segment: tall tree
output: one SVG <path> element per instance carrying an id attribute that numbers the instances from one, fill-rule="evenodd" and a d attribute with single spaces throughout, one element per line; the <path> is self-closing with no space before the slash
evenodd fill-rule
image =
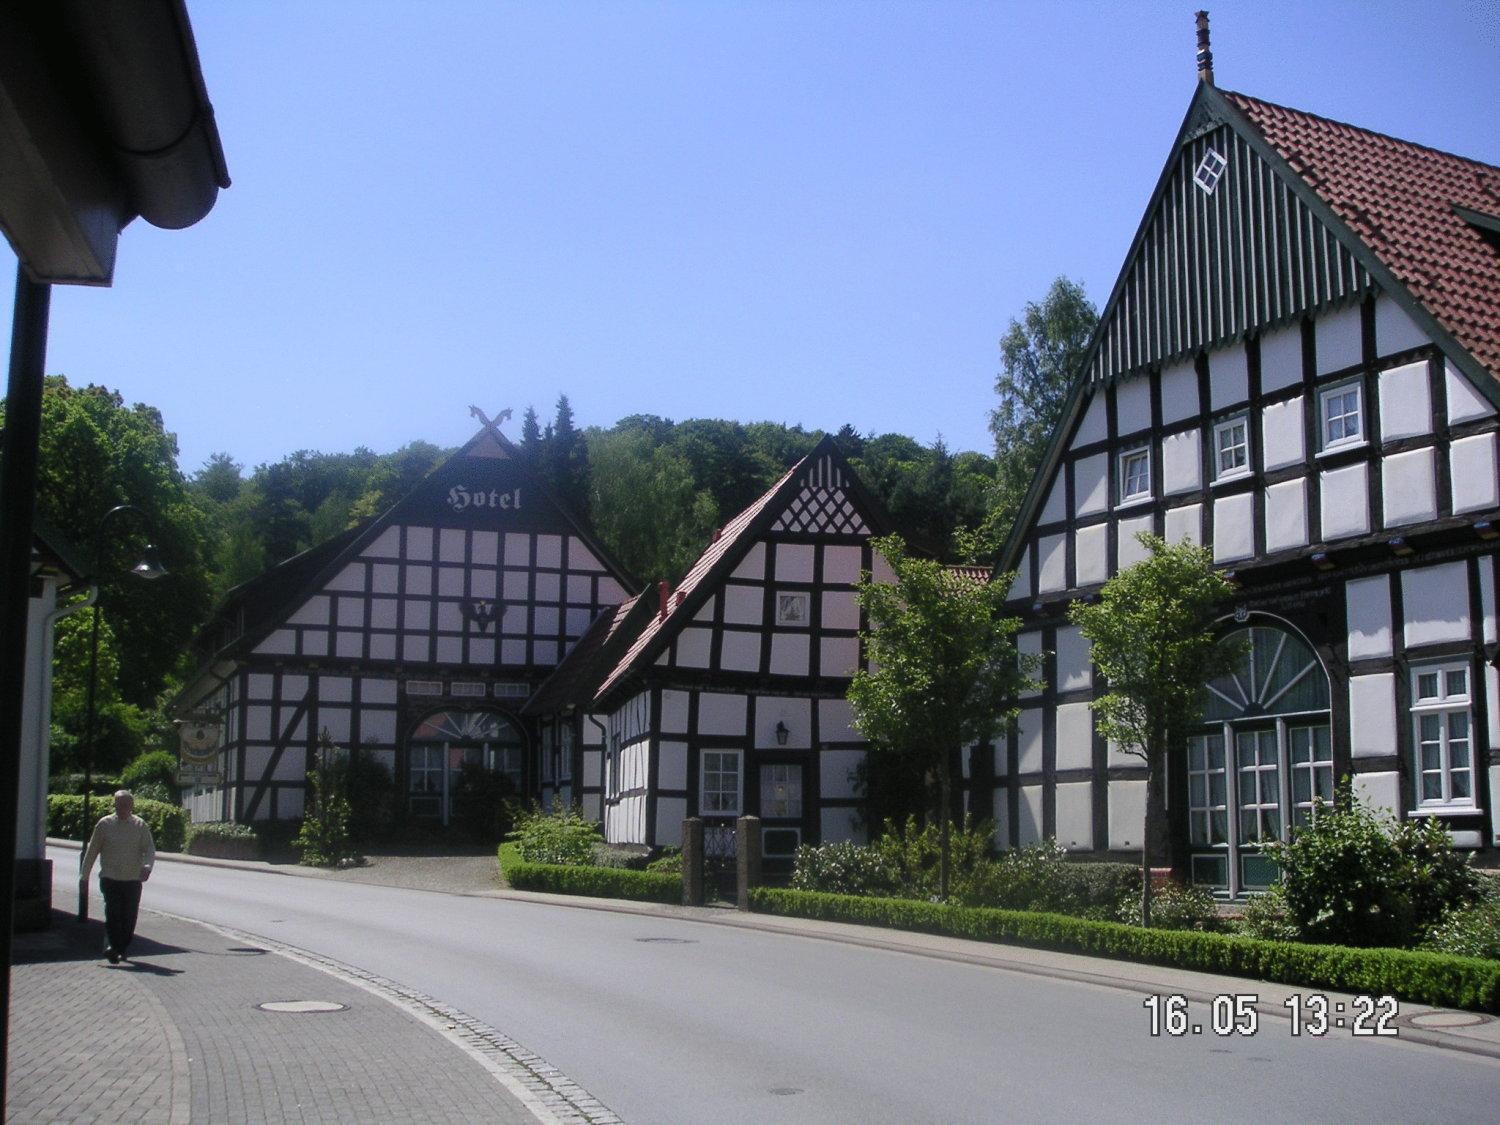
<path id="1" fill-rule="evenodd" d="M 689 465 L 669 447 L 654 445 L 647 430 L 617 428 L 611 431 L 590 431 L 590 446 L 594 469 L 590 516 L 594 528 L 627 570 L 647 580 L 676 580 L 685 572 L 709 540 L 718 517 L 711 494 L 696 487 Z"/>
<path id="2" fill-rule="evenodd" d="M 1099 730 L 1125 752 L 1142 758 L 1147 768 L 1147 794 L 1143 840 L 1141 918 L 1144 926 L 1150 926 L 1152 863 L 1170 856 L 1166 812 L 1165 767 L 1168 760 L 1185 761 L 1188 729 L 1202 718 L 1207 683 L 1236 669 L 1242 653 L 1216 638 L 1213 624 L 1222 603 L 1232 594 L 1232 587 L 1214 571 L 1211 551 L 1185 540 L 1172 546 L 1144 532 L 1136 538 L 1149 552 L 1147 558 L 1122 571 L 1104 584 L 1098 603 L 1074 602 L 1068 614 L 1092 645 L 1092 658 L 1109 688 L 1092 703 Z"/>
<path id="3" fill-rule="evenodd" d="M 1012 319 L 1000 342 L 1002 369 L 994 385 L 1000 401 L 990 415 L 989 426 L 996 443 L 996 482 L 991 514 L 986 528 L 989 540 L 997 550 L 1018 514 L 1020 504 L 1040 464 L 1076 378 L 1080 378 L 1080 366 L 1099 317 L 1080 284 L 1058 276 L 1041 302 L 1028 302 L 1021 319 Z"/>
<path id="4" fill-rule="evenodd" d="M 953 769 L 965 747 L 992 737 L 1000 724 L 1015 714 L 1014 701 L 1027 683 L 1013 640 L 1019 622 L 1003 613 L 1008 580 L 980 584 L 934 561 L 911 557 L 901 537 L 892 535 L 874 540 L 872 546 L 885 558 L 895 576 L 894 583 L 866 580 L 858 587 L 858 601 L 869 617 L 870 629 L 861 635 L 869 655 L 869 669 L 856 671 L 848 693 L 858 728 L 870 742 L 886 753 L 915 760 L 937 791 L 937 814 L 941 840 L 940 893 L 946 899 L 949 890 L 950 827 L 953 811 Z"/>
<path id="5" fill-rule="evenodd" d="M 541 432 L 539 419 L 534 406 L 528 405 L 525 410 L 523 417 L 521 436 L 521 449 L 534 458 L 538 455 L 541 442 Z"/>
<path id="6" fill-rule="evenodd" d="M 573 512 L 582 513 L 588 509 L 590 471 L 587 445 L 582 434 L 575 427 L 573 411 L 567 395 L 563 393 L 557 401 L 555 418 L 550 428 L 548 455 L 551 483 L 560 497 Z"/>

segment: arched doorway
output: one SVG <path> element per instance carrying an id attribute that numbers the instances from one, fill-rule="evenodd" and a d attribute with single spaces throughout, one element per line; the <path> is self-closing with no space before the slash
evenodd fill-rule
<path id="1" fill-rule="evenodd" d="M 465 767 L 480 768 L 504 775 L 512 781 L 517 792 L 523 792 L 525 739 L 521 731 L 507 716 L 488 710 L 445 710 L 428 715 L 417 724 L 408 739 L 408 811 L 414 817 L 437 820 L 446 826 L 452 820 L 454 800 L 461 784 Z"/>
<path id="2" fill-rule="evenodd" d="M 1316 653 L 1302 637 L 1278 625 L 1256 624 L 1228 633 L 1220 644 L 1243 644 L 1244 652 L 1236 671 L 1209 684 L 1202 726 L 1188 738 L 1189 833 L 1193 882 L 1231 896 L 1266 888 L 1276 877 L 1275 865 L 1261 853 L 1264 841 L 1287 839 L 1290 828 L 1311 818 L 1314 797 L 1332 798 L 1334 782 L 1329 712 L 1330 689 L 1327 675 Z"/>

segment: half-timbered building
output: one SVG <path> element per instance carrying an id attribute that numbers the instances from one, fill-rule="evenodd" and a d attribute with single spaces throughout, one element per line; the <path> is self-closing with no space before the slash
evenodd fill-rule
<path id="1" fill-rule="evenodd" d="M 201 669 L 178 698 L 177 710 L 219 724 L 221 782 L 195 787 L 189 801 L 194 820 L 290 819 L 302 816 L 307 776 L 321 737 L 387 767 L 397 787 L 397 816 L 446 825 L 466 765 L 504 773 L 521 793 L 533 793 L 538 781 L 534 726 L 521 717 L 521 708 L 598 615 L 624 601 L 634 583 L 530 469 L 525 458 L 490 424 L 384 515 L 288 561 L 231 592 L 197 640 Z"/>
<path id="2" fill-rule="evenodd" d="M 726 830 L 741 814 L 761 817 L 766 857 L 786 860 L 801 841 L 848 840 L 863 835 L 857 774 L 866 744 L 855 729 L 846 691 L 859 662 L 861 614 L 854 592 L 862 571 L 888 577 L 888 567 L 870 548 L 870 538 L 889 531 L 889 521 L 827 437 L 721 531 L 673 591 L 664 584 L 603 614 L 524 710 L 542 723 L 543 758 L 554 763 L 542 778 L 547 793 L 577 794 L 586 813 L 601 819 L 609 842 L 653 846 L 678 844 L 684 818 L 701 816 L 709 829 Z"/>
<path id="3" fill-rule="evenodd" d="M 1346 774 L 1367 801 L 1400 817 L 1439 816 L 1461 848 L 1494 846 L 1500 793 L 1500 683 L 1496 671 L 1497 410 L 1500 390 L 1500 168 L 1214 87 L 1210 68 L 1199 85 L 1104 310 L 1069 403 L 999 564 L 1016 575 L 1010 600 L 1025 621 L 1022 650 L 1043 656 L 1042 688 L 1025 699 L 1016 728 L 995 754 L 994 810 L 1001 845 L 1023 845 L 1045 835 L 1078 852 L 1140 851 L 1146 783 L 1139 759 L 1120 754 L 1096 733 L 1089 703 L 1097 686 L 1087 644 L 1066 619 L 1067 607 L 1143 556 L 1137 532 L 1205 544 L 1238 591 L 1222 631 L 1249 639 L 1240 672 L 1212 685 L 1202 724 L 1167 770 L 1167 802 L 1179 856 L 1195 881 L 1230 896 L 1265 886 L 1274 874 L 1260 846 L 1287 833 Z"/>

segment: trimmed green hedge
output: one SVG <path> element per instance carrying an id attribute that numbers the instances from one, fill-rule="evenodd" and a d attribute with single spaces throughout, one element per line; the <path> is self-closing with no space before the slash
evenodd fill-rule
<path id="1" fill-rule="evenodd" d="M 242 860 L 254 860 L 260 857 L 260 841 L 252 826 L 231 822 L 206 822 L 189 826 L 186 847 L 187 854 L 198 856 Z"/>
<path id="2" fill-rule="evenodd" d="M 510 886 L 515 889 L 560 894 L 570 894 L 674 904 L 682 902 L 682 881 L 680 876 L 616 868 L 542 864 L 517 862 L 504 866 L 503 873 Z"/>
<path id="3" fill-rule="evenodd" d="M 1050 914 L 945 905 L 894 899 L 866 898 L 758 887 L 749 891 L 752 909 L 765 913 L 869 925 L 1087 954 L 1362 994 L 1388 994 L 1423 1004 L 1500 1013 L 1500 962 L 1428 952 L 1302 944 L 1190 931 L 1164 931 Z"/>
<path id="4" fill-rule="evenodd" d="M 141 799 L 135 802 L 134 813 L 141 817 L 151 830 L 156 848 L 161 851 L 179 852 L 183 850 L 189 818 L 185 808 L 153 800 Z M 81 795 L 52 794 L 48 796 L 47 834 L 54 837 L 79 840 L 84 800 Z M 96 824 L 99 818 L 113 813 L 112 798 L 96 796 L 90 801 L 92 818 Z"/>

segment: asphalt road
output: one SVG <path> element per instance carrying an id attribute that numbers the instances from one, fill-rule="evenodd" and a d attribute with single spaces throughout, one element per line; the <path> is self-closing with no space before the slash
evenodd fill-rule
<path id="1" fill-rule="evenodd" d="M 142 905 L 259 934 L 359 966 L 453 1004 L 527 1046 L 631 1122 L 770 1121 L 842 1122 L 1081 1121 L 1283 1121 L 1494 1120 L 1500 1062 L 1399 1041 L 1351 1038 L 1347 1033 L 1292 1038 L 1287 1020 L 1263 1019 L 1255 1037 L 1152 1037 L 1140 993 L 823 941 L 668 919 L 163 862 L 147 886 Z M 58 852 L 58 871 L 67 870 L 68 853 Z"/>

